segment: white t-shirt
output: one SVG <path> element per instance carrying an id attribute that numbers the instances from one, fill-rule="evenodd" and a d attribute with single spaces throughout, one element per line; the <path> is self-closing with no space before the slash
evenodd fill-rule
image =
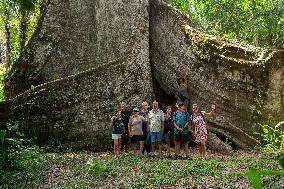
<path id="1" fill-rule="evenodd" d="M 161 132 L 162 128 L 162 122 L 164 122 L 164 114 L 162 110 L 158 109 L 157 112 L 153 112 L 153 110 L 150 111 L 148 115 L 148 116 L 150 123 L 150 132 Z"/>

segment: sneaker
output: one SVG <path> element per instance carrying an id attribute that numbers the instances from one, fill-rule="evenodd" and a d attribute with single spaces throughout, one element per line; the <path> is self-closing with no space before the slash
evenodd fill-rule
<path id="1" fill-rule="evenodd" d="M 179 160 L 184 158 L 180 155 L 175 155 L 174 158 L 175 160 Z"/>
<path id="2" fill-rule="evenodd" d="M 154 157 L 155 156 L 153 152 L 149 152 L 151 153 L 148 153 L 148 157 Z"/>
<path id="3" fill-rule="evenodd" d="M 192 160 L 194 159 L 190 156 L 186 156 L 188 157 L 186 157 L 184 158 L 188 160 Z"/>

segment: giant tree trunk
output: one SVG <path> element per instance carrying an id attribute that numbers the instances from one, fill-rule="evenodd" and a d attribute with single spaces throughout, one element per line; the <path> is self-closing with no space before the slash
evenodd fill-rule
<path id="1" fill-rule="evenodd" d="M 63 142 L 84 141 L 97 147 L 105 148 L 110 139 L 109 120 L 120 100 L 124 99 L 129 103 L 130 107 L 139 106 L 143 100 L 157 99 L 162 108 L 175 103 L 174 93 L 178 86 L 176 81 L 178 77 L 185 76 L 189 83 L 189 91 L 191 103 L 198 103 L 202 109 L 206 110 L 210 109 L 210 104 L 213 100 L 217 102 L 218 110 L 216 117 L 208 121 L 209 131 L 208 145 L 212 150 L 227 151 L 231 149 L 246 149 L 254 147 L 258 142 L 254 133 L 259 130 L 256 123 L 264 120 L 273 123 L 284 118 L 283 89 L 284 79 L 283 51 L 266 49 L 250 46 L 245 46 L 223 39 L 218 39 L 195 30 L 188 19 L 176 10 L 160 0 L 132 0 L 127 2 L 112 0 L 107 2 L 103 0 L 96 1 L 88 0 L 77 1 L 73 0 L 66 1 L 50 0 L 42 14 L 41 21 L 37 30 L 17 62 L 13 67 L 13 75 L 6 83 L 6 94 L 11 99 L 0 106 L 0 115 L 2 128 L 9 119 L 20 125 L 21 130 L 29 136 L 37 136 L 42 143 L 57 140 Z M 38 82 L 38 86 L 33 90 L 29 90 L 33 77 Z M 231 146 L 227 145 L 226 141 L 230 142 Z M 102 139 L 107 139 L 105 143 Z"/>

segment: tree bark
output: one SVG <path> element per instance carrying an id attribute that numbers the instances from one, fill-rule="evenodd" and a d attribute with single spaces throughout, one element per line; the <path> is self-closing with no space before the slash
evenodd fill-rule
<path id="1" fill-rule="evenodd" d="M 10 16 L 9 12 L 6 12 L 6 15 L 4 19 L 5 35 L 5 40 L 6 38 L 5 45 L 5 60 L 6 68 L 8 69 L 11 65 L 10 55 L 11 53 L 11 40 L 10 27 L 9 20 Z"/>
<path id="2" fill-rule="evenodd" d="M 20 24 L 20 35 L 19 39 L 20 47 L 20 53 L 22 52 L 25 46 L 27 38 L 28 24 L 29 23 L 28 14 L 27 12 L 24 12 L 21 17 Z"/>

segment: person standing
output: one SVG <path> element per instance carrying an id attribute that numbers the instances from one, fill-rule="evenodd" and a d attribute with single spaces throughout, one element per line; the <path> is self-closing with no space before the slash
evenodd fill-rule
<path id="1" fill-rule="evenodd" d="M 165 140 L 167 144 L 167 155 L 170 159 L 171 156 L 171 152 L 170 147 L 172 141 L 174 128 L 174 125 L 172 117 L 172 110 L 171 106 L 168 106 L 166 110 L 166 112 L 164 116 L 164 132 Z"/>
<path id="2" fill-rule="evenodd" d="M 114 116 L 115 116 L 112 120 L 112 138 L 114 142 L 114 155 L 118 155 L 120 154 L 121 144 L 121 137 L 124 132 L 124 127 L 123 120 L 121 118 L 121 111 L 116 111 Z"/>
<path id="3" fill-rule="evenodd" d="M 186 110 L 186 106 L 182 103 L 184 102 L 179 102 L 178 105 L 179 108 L 176 112 L 173 117 L 174 124 L 175 144 L 175 156 L 177 159 L 181 159 L 182 157 L 180 154 L 180 147 L 183 142 L 184 144 L 184 149 L 186 156 L 186 158 L 191 159 L 192 159 L 189 155 L 189 147 L 188 145 L 190 140 L 189 121 L 189 114 Z"/>
<path id="4" fill-rule="evenodd" d="M 153 103 L 153 108 L 149 113 L 148 118 L 149 116 L 149 125 L 151 138 L 152 146 L 152 151 L 155 156 L 155 152 L 157 146 L 158 147 L 158 151 L 160 158 L 162 155 L 162 135 L 164 124 L 164 115 L 163 111 L 158 108 L 158 103 L 159 102 L 155 101 Z"/>
<path id="5" fill-rule="evenodd" d="M 186 111 L 187 109 L 189 104 L 189 100 L 188 87 L 186 82 L 184 78 L 178 78 L 177 82 L 179 86 L 176 90 L 176 94 L 175 95 L 177 99 L 177 105 L 180 101 L 181 102 L 184 104 Z"/>
<path id="6" fill-rule="evenodd" d="M 131 112 L 127 110 L 127 105 L 123 100 L 120 104 L 121 118 L 122 118 L 125 129 L 124 128 L 125 132 L 122 136 L 122 144 L 124 147 L 125 151 L 127 151 L 129 147 L 129 140 L 128 129 L 128 125 L 131 114 Z"/>
<path id="7" fill-rule="evenodd" d="M 148 155 L 151 151 L 151 144 L 146 144 L 146 142 L 149 130 L 148 125 L 148 115 L 149 111 L 148 108 L 148 104 L 145 100 L 141 105 L 142 105 L 141 112 L 140 110 L 139 115 L 140 115 L 144 117 L 146 121 L 142 121 L 142 128 L 143 134 L 144 146 L 142 152 L 142 154 L 144 154 L 146 150 L 146 152 Z"/>
<path id="8" fill-rule="evenodd" d="M 130 118 L 129 120 L 128 131 L 129 135 L 131 138 L 131 142 L 134 148 L 134 152 L 135 152 L 138 154 L 142 154 L 142 152 L 144 145 L 143 135 L 142 124 L 143 121 L 146 121 L 144 117 L 139 115 L 139 110 L 136 106 L 133 110 L 133 114 Z M 137 143 L 139 143 L 139 151 L 135 150 L 137 149 Z"/>
<path id="9" fill-rule="evenodd" d="M 200 156 L 204 158 L 206 155 L 206 143 L 208 132 L 207 126 L 206 124 L 205 117 L 209 117 L 211 116 L 215 113 L 216 109 L 216 108 L 215 104 L 212 104 L 211 110 L 208 114 L 204 111 L 199 111 L 199 108 L 197 104 L 193 104 L 192 106 L 192 110 L 193 114 L 190 116 L 192 131 L 193 129 L 193 135 L 195 140 L 198 144 Z"/>

